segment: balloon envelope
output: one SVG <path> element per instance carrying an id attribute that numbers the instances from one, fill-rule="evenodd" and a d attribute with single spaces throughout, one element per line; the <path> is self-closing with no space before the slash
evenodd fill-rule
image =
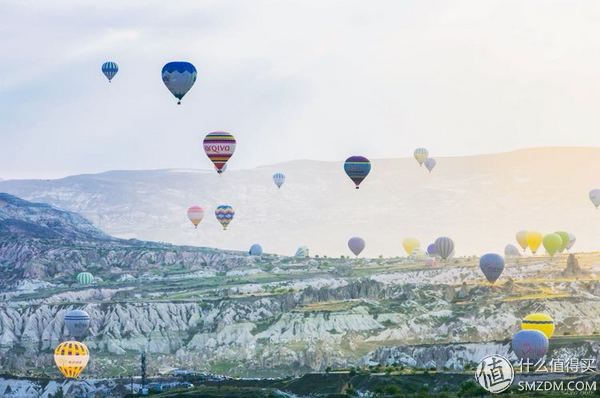
<path id="1" fill-rule="evenodd" d="M 537 330 L 543 333 L 548 339 L 552 337 L 555 329 L 555 324 L 553 320 L 549 315 L 541 313 L 533 313 L 526 316 L 522 321 L 521 325 L 523 330 Z"/>
<path id="2" fill-rule="evenodd" d="M 505 247 L 504 251 L 505 257 L 517 257 L 521 256 L 521 254 L 518 248 L 515 246 L 511 244 L 507 244 Z"/>
<path id="3" fill-rule="evenodd" d="M 344 169 L 349 178 L 355 183 L 356 189 L 359 189 L 359 186 L 361 183 L 367 176 L 370 173 L 371 167 L 370 161 L 366 158 L 362 156 L 352 156 L 347 158 L 344 164 Z"/>
<path id="4" fill-rule="evenodd" d="M 217 219 L 222 226 L 225 231 L 235 215 L 235 210 L 229 205 L 219 205 L 215 211 L 215 215 Z"/>
<path id="5" fill-rule="evenodd" d="M 544 334 L 537 330 L 521 330 L 514 335 L 512 341 L 512 348 L 517 357 L 521 359 L 528 359 L 533 362 L 536 362 L 544 357 L 548 350 L 549 344 L 548 340 Z"/>
<path id="6" fill-rule="evenodd" d="M 204 216 L 204 211 L 200 206 L 195 205 L 191 207 L 187 210 L 187 214 L 188 218 L 196 228 L 199 223 L 200 223 Z"/>
<path id="7" fill-rule="evenodd" d="M 561 237 L 562 243 L 558 251 L 561 253 L 568 247 L 569 243 L 569 233 L 565 231 L 558 231 L 554 233 L 558 235 Z"/>
<path id="8" fill-rule="evenodd" d="M 422 165 L 428 157 L 429 154 L 427 149 L 425 148 L 416 148 L 414 152 L 414 157 L 420 165 Z"/>
<path id="9" fill-rule="evenodd" d="M 348 246 L 352 253 L 356 256 L 357 256 L 363 251 L 365 247 L 365 240 L 359 237 L 354 237 L 348 240 Z"/>
<path id="10" fill-rule="evenodd" d="M 308 247 L 304 246 L 302 246 L 298 248 L 295 254 L 296 257 L 300 257 L 304 258 L 309 257 L 309 251 Z"/>
<path id="11" fill-rule="evenodd" d="M 101 67 L 102 73 L 105 75 L 109 82 L 111 82 L 111 81 L 117 73 L 118 71 L 118 66 L 115 62 L 109 61 L 104 63 L 103 63 Z"/>
<path id="12" fill-rule="evenodd" d="M 405 238 L 402 243 L 404 249 L 408 256 L 409 256 L 413 255 L 414 251 L 420 247 L 420 243 L 417 239 L 413 238 Z"/>
<path id="13" fill-rule="evenodd" d="M 537 251 L 537 250 L 542 242 L 543 238 L 543 236 L 540 232 L 534 231 L 528 231 L 526 237 L 528 246 L 534 255 Z"/>
<path id="14" fill-rule="evenodd" d="M 196 69 L 190 62 L 169 62 L 162 68 L 162 80 L 169 91 L 179 100 L 177 104 L 180 104 L 182 99 L 195 83 L 197 75 Z"/>
<path id="15" fill-rule="evenodd" d="M 213 163 L 216 169 L 219 174 L 224 171 L 227 162 L 235 152 L 236 146 L 236 140 L 230 133 L 218 131 L 209 133 L 205 138 L 203 142 L 204 151 L 209 158 Z"/>
<path id="16" fill-rule="evenodd" d="M 425 166 L 428 170 L 430 173 L 436 165 L 436 160 L 433 158 L 427 158 L 424 162 Z"/>
<path id="17" fill-rule="evenodd" d="M 77 378 L 86 366 L 89 360 L 89 351 L 86 345 L 80 342 L 74 341 L 67 341 L 60 344 L 55 348 L 54 355 L 54 360 L 61 373 L 67 378 Z"/>
<path id="18" fill-rule="evenodd" d="M 543 245 L 547 252 L 549 254 L 552 256 L 559 251 L 563 243 L 561 236 L 555 233 L 544 235 L 543 240 Z"/>
<path id="19" fill-rule="evenodd" d="M 499 278 L 502 273 L 504 269 L 505 264 L 504 259 L 500 255 L 493 253 L 489 253 L 484 255 L 480 258 L 480 268 L 489 282 L 493 284 Z"/>
<path id="20" fill-rule="evenodd" d="M 429 244 L 426 251 L 428 255 L 433 256 L 437 255 L 437 251 L 436 248 L 435 243 L 430 243 L 432 244 Z"/>
<path id="21" fill-rule="evenodd" d="M 592 202 L 597 209 L 600 205 L 600 189 L 594 189 L 589 192 L 589 197 Z"/>
<path id="22" fill-rule="evenodd" d="M 256 243 L 252 245 L 249 250 L 249 254 L 253 256 L 261 256 L 263 252 L 263 250 L 260 244 L 256 244 Z"/>
<path id="23" fill-rule="evenodd" d="M 436 239 L 435 244 L 437 254 L 443 259 L 447 259 L 454 251 L 454 243 L 451 238 L 445 237 L 441 237 Z"/>
<path id="24" fill-rule="evenodd" d="M 575 243 L 576 241 L 576 236 L 574 234 L 570 233 L 569 234 L 569 243 L 567 247 L 568 250 L 570 250 Z"/>
<path id="25" fill-rule="evenodd" d="M 83 310 L 75 309 L 67 312 L 64 317 L 64 322 L 67 328 L 70 337 L 80 338 L 86 335 L 90 324 L 90 317 L 88 313 Z"/>
<path id="26" fill-rule="evenodd" d="M 286 178 L 284 174 L 280 172 L 276 172 L 278 173 L 273 174 L 273 180 L 276 186 L 279 188 L 284 184 Z"/>
<path id="27" fill-rule="evenodd" d="M 524 230 L 522 230 L 516 233 L 516 239 L 520 247 L 524 250 L 526 250 L 528 246 L 527 237 L 528 231 Z"/>
<path id="28" fill-rule="evenodd" d="M 94 278 L 92 274 L 88 272 L 82 272 L 78 274 L 76 278 L 77 282 L 82 285 L 88 285 L 92 283 Z"/>

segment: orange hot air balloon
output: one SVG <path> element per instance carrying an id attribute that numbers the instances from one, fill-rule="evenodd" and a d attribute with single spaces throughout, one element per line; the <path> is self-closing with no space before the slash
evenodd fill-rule
<path id="1" fill-rule="evenodd" d="M 89 360 L 89 351 L 86 345 L 80 342 L 74 341 L 66 341 L 57 346 L 54 352 L 54 360 L 61 373 L 67 378 L 77 378 L 79 375 L 85 368 Z"/>

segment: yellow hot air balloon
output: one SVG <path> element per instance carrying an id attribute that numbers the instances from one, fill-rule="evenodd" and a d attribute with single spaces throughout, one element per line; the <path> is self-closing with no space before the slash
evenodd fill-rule
<path id="1" fill-rule="evenodd" d="M 528 231 L 524 230 L 522 230 L 516 233 L 516 239 L 520 247 L 525 251 L 527 248 L 528 247 L 527 238 Z"/>
<path id="2" fill-rule="evenodd" d="M 543 240 L 543 236 L 540 232 L 534 231 L 528 231 L 526 236 L 527 240 L 527 244 L 534 255 L 536 252 Z"/>
<path id="3" fill-rule="evenodd" d="M 533 313 L 526 316 L 522 321 L 521 325 L 523 330 L 537 330 L 541 332 L 549 339 L 553 334 L 555 329 L 555 325 L 553 319 L 549 315 L 541 313 Z"/>
<path id="4" fill-rule="evenodd" d="M 86 345 L 80 342 L 74 341 L 66 341 L 57 346 L 54 352 L 54 360 L 61 373 L 67 378 L 77 378 L 86 366 L 89 360 L 89 351 Z"/>
<path id="5" fill-rule="evenodd" d="M 413 238 L 407 238 L 403 240 L 403 245 L 404 249 L 409 256 L 413 254 L 415 250 L 419 248 L 420 247 L 420 243 L 417 239 Z"/>
<path id="6" fill-rule="evenodd" d="M 549 254 L 552 256 L 559 251 L 563 243 L 563 241 L 560 235 L 555 233 L 551 233 L 544 236 L 543 241 L 543 245 L 547 252 Z"/>

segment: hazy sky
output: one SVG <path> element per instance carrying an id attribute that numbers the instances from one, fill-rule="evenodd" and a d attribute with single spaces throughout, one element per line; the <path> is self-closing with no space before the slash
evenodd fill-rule
<path id="1" fill-rule="evenodd" d="M 597 0 L 399 1 L 256 1 L 66 1 L 0 1 L 0 135 L 0 178 L 49 177 L 113 169 L 182 168 L 210 168 L 201 146 L 203 135 L 213 130 L 228 130 L 238 138 L 238 149 L 229 167 L 245 168 L 299 158 L 341 160 L 354 153 L 373 157 L 409 157 L 416 146 L 425 146 L 438 156 L 494 152 L 523 147 L 557 145 L 600 145 L 600 4 Z M 190 60 L 198 69 L 198 80 L 180 107 L 162 84 L 160 72 L 164 63 L 175 60 Z M 99 70 L 105 60 L 117 61 L 121 70 L 110 86 Z"/>

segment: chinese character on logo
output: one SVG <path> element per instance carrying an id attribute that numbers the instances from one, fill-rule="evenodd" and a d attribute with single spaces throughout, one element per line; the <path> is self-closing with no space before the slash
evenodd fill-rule
<path id="1" fill-rule="evenodd" d="M 514 369 L 508 360 L 502 356 L 498 355 L 492 355 L 482 359 L 477 368 L 475 376 L 478 383 L 487 391 L 493 393 L 499 393 L 509 388 L 513 381 L 514 377 Z"/>

